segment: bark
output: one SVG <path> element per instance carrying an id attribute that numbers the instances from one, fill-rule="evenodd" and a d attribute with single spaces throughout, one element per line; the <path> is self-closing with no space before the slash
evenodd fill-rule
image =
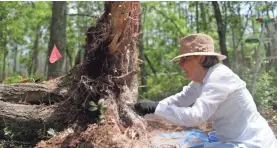
<path id="1" fill-rule="evenodd" d="M 64 74 L 64 70 L 62 69 L 64 62 L 64 55 L 66 48 L 66 10 L 67 2 L 65 1 L 57 1 L 59 2 L 54 1 L 53 3 L 52 10 L 52 20 L 50 34 L 50 40 L 48 48 L 48 57 L 49 57 L 54 46 L 54 44 L 56 45 L 63 57 L 59 60 L 52 64 L 48 64 L 48 78 L 51 77 L 55 78 Z"/>
<path id="2" fill-rule="evenodd" d="M 218 5 L 217 1 L 212 1 L 212 3 L 214 10 L 214 14 L 216 18 L 218 31 L 219 40 L 220 50 L 222 54 L 228 57 L 228 53 L 226 45 L 226 29 L 222 19 L 221 10 L 220 12 L 219 3 Z M 230 63 L 228 58 L 226 58 L 223 62 L 225 65 L 230 66 Z"/>
<path id="3" fill-rule="evenodd" d="M 52 103 L 61 101 L 63 97 L 67 92 L 67 90 L 65 89 L 58 88 L 54 85 L 48 84 L 43 84 L 27 83 L 25 84 L 13 84 L 7 85 L 4 84 L 0 85 L 0 101 L 17 103 L 34 104 L 39 104 L 43 103 L 50 104 Z"/>

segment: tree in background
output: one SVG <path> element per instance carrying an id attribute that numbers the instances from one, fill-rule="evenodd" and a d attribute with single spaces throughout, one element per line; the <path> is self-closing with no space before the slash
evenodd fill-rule
<path id="1" fill-rule="evenodd" d="M 221 53 L 227 57 L 223 62 L 225 65 L 230 66 L 229 58 L 227 49 L 226 44 L 226 26 L 227 24 L 223 22 L 222 17 L 221 11 L 219 5 L 217 1 L 213 1 L 212 3 L 214 10 L 214 14 L 216 19 L 218 31 L 218 35 L 219 39 L 220 49 Z M 225 19 L 227 19 L 226 17 Z"/>
<path id="2" fill-rule="evenodd" d="M 50 39 L 48 49 L 48 57 L 49 57 L 54 46 L 54 43 L 64 57 L 52 64 L 49 64 L 48 62 L 48 75 L 47 73 L 48 78 L 51 77 L 55 78 L 56 77 L 63 76 L 61 75 L 65 74 L 64 68 L 65 66 L 65 58 L 68 58 L 65 56 L 66 46 L 67 48 L 66 35 L 66 22 L 67 6 L 67 2 L 63 2 L 59 1 L 61 2 L 53 2 L 52 9 L 52 19 L 50 33 Z"/>

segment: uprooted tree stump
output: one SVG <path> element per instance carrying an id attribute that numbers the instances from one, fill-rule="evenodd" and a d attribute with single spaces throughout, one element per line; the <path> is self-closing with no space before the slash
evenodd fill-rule
<path id="1" fill-rule="evenodd" d="M 139 26 L 130 22 L 139 16 L 138 6 L 134 12 L 134 2 L 105 2 L 105 12 L 99 20 L 96 26 L 90 27 L 87 32 L 85 56 L 84 62 L 78 65 L 74 68 L 66 75 L 41 84 L 24 84 L 0 85 L 0 107 L 1 111 L 0 115 L 1 119 L 0 125 L 2 130 L 2 139 L 28 142 L 37 147 L 139 147 L 149 147 L 148 136 L 146 130 L 146 122 L 133 111 L 130 104 L 136 103 L 137 93 L 137 67 L 134 34 L 133 30 Z M 47 132 L 50 128 L 53 131 L 57 131 L 52 138 Z"/>

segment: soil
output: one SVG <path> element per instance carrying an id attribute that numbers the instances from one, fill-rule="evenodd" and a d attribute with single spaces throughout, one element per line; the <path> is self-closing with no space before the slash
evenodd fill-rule
<path id="1" fill-rule="evenodd" d="M 202 130 L 206 133 L 212 131 L 212 126 L 211 122 L 206 122 L 199 126 L 198 127 L 190 128 L 179 126 L 174 125 L 162 120 L 158 119 L 146 119 L 146 120 L 148 124 L 147 131 L 149 132 L 150 136 L 154 136 L 158 133 L 174 132 L 178 132 L 187 131 L 193 129 L 198 129 Z"/>

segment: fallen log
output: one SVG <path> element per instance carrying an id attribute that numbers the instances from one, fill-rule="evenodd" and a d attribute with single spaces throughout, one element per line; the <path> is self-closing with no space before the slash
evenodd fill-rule
<path id="1" fill-rule="evenodd" d="M 67 92 L 67 89 L 62 87 L 57 87 L 57 83 L 49 82 L 44 84 L 29 83 L 9 84 L 1 84 L 0 87 L 0 139 L 5 140 L 12 140 L 29 142 L 31 146 L 32 145 L 36 144 L 39 140 L 47 138 L 47 131 L 50 128 L 57 130 L 62 130 L 62 125 L 57 122 L 58 118 L 53 113 L 57 110 L 58 102 L 64 100 L 64 96 Z"/>
<path id="2" fill-rule="evenodd" d="M 64 95 L 68 92 L 66 88 L 59 88 L 54 84 L 46 84 L 26 83 L 21 83 L 19 84 L 1 84 L 0 87 L 0 99 L 1 101 L 19 103 L 39 104 L 43 103 L 50 104 L 56 102 L 58 102 L 62 100 Z"/>
<path id="3" fill-rule="evenodd" d="M 30 105 L 18 104 L 7 102 L 0 101 L 0 125 L 1 129 L 5 132 L 5 137 L 1 137 L 1 139 L 11 139 L 19 141 L 27 141 L 35 144 L 39 139 L 44 139 L 47 135 L 47 130 L 50 128 L 57 129 L 55 130 L 60 130 L 61 126 L 56 122 L 55 116 L 53 116 L 53 112 L 55 111 L 55 105 L 48 106 L 44 105 Z M 10 136 L 9 133 L 13 133 Z"/>

